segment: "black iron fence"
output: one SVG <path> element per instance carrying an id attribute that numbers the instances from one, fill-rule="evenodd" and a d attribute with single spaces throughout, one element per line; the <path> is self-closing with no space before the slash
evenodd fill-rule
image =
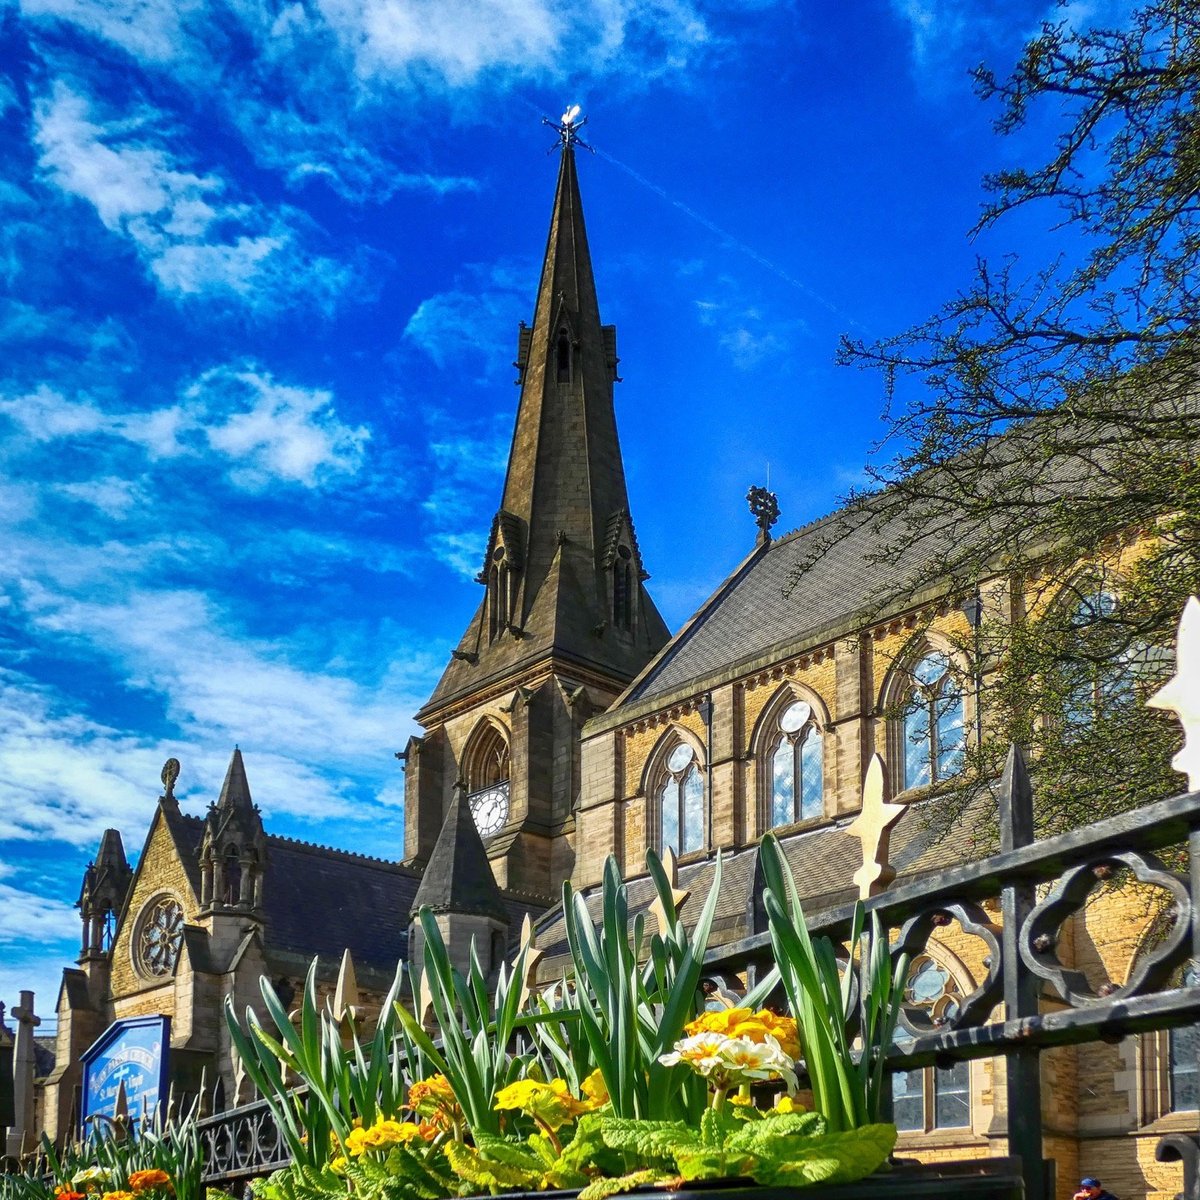
<path id="1" fill-rule="evenodd" d="M 999 799 L 1000 853 L 892 889 L 866 903 L 895 938 L 894 951 L 919 955 L 937 928 L 957 922 L 966 934 L 984 939 L 986 974 L 979 986 L 942 1019 L 912 1008 L 905 1019 L 913 1038 L 897 1045 L 886 1061 L 894 1071 L 996 1056 L 1006 1065 L 1009 1153 L 1022 1159 L 1026 1200 L 1049 1200 L 1042 1142 L 1041 1053 L 1051 1047 L 1103 1040 L 1200 1021 L 1200 986 L 1165 987 L 1188 960 L 1200 961 L 1200 926 L 1191 897 L 1200 895 L 1200 791 L 1180 795 L 1060 836 L 1034 841 L 1032 790 L 1021 756 L 1014 750 L 1006 768 Z M 1067 921 L 1082 910 L 1094 888 L 1121 870 L 1142 883 L 1163 889 L 1162 936 L 1140 953 L 1125 983 L 1092 987 L 1083 973 L 1058 958 L 1060 934 Z M 287 1162 L 287 1152 L 265 1103 L 255 1102 L 202 1121 L 207 1182 L 226 1185 L 265 1173 Z M 713 971 L 754 976 L 771 965 L 769 936 L 752 918 L 753 934 L 708 955 Z M 1200 1200 L 1200 1139 L 1174 1133 L 1159 1140 L 1158 1158 L 1183 1162 L 1185 1200 Z M 838 937 L 850 928 L 851 906 L 807 914 L 811 932 Z M 1185 873 L 1170 871 L 1157 855 L 1168 847 L 1183 857 Z M 1055 997 L 1066 1007 L 1042 1012 L 1045 994 Z M 999 900 L 1001 921 L 998 926 L 983 906 Z"/>

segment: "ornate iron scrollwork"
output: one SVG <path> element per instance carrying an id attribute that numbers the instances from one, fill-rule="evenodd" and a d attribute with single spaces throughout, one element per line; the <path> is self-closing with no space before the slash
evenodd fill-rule
<path id="1" fill-rule="evenodd" d="M 982 982 L 957 1005 L 957 1012 L 940 1026 L 925 1009 L 909 1005 L 901 1006 L 900 1021 L 906 1029 L 917 1035 L 932 1033 L 944 1028 L 954 1029 L 982 1022 L 1002 997 L 1001 954 L 998 928 L 990 922 L 982 907 L 972 902 L 954 902 L 926 909 L 912 917 L 905 923 L 892 950 L 893 958 L 906 953 L 912 958 L 924 951 L 934 930 L 956 920 L 967 934 L 980 938 L 987 947 L 988 972 Z"/>
<path id="2" fill-rule="evenodd" d="M 1163 987 L 1173 971 L 1188 957 L 1193 906 L 1185 880 L 1171 871 L 1153 854 L 1121 850 L 1069 869 L 1059 879 L 1045 899 L 1031 911 L 1022 928 L 1019 940 L 1021 958 L 1033 973 L 1050 983 L 1069 1005 L 1078 1008 L 1124 999 Z M 1127 867 L 1139 882 L 1163 888 L 1173 897 L 1176 918 L 1161 943 L 1146 950 L 1135 963 L 1125 984 L 1117 986 L 1110 985 L 1097 995 L 1083 971 L 1063 966 L 1057 955 L 1058 933 L 1065 921 L 1082 908 L 1096 883 L 1110 875 L 1114 867 Z"/>
<path id="3" fill-rule="evenodd" d="M 203 1140 L 205 1165 L 203 1179 L 205 1183 L 263 1176 L 289 1162 L 290 1157 L 270 1107 L 261 1101 L 209 1118 L 201 1123 L 200 1131 Z"/>

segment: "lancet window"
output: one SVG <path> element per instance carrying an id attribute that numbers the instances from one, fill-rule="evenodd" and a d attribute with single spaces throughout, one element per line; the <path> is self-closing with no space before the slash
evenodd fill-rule
<path id="1" fill-rule="evenodd" d="M 675 744 L 663 758 L 653 795 L 660 816 L 660 849 L 672 848 L 680 855 L 702 850 L 705 840 L 704 783 L 702 767 L 696 751 L 689 743 L 681 740 Z"/>
<path id="2" fill-rule="evenodd" d="M 775 736 L 768 745 L 769 761 L 769 826 L 775 827 L 822 816 L 824 811 L 823 785 L 824 759 L 823 737 L 811 705 L 804 700 L 796 700 L 782 709 L 775 720 Z"/>
<path id="3" fill-rule="evenodd" d="M 964 691 L 947 655 L 939 651 L 931 651 L 923 656 L 907 670 L 905 708 L 902 720 L 903 750 L 903 787 L 908 788 L 927 786 L 949 777 L 961 769 L 965 750 Z"/>

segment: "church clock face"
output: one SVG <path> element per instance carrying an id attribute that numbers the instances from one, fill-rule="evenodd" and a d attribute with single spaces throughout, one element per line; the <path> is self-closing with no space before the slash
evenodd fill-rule
<path id="1" fill-rule="evenodd" d="M 169 895 L 156 897 L 145 906 L 135 927 L 133 938 L 133 953 L 134 965 L 140 974 L 149 978 L 162 978 L 172 974 L 177 964 L 183 938 L 184 912 L 178 900 Z"/>
<path id="2" fill-rule="evenodd" d="M 484 839 L 494 835 L 507 821 L 509 809 L 509 787 L 507 781 L 476 793 L 470 797 L 470 808 L 480 834 Z"/>

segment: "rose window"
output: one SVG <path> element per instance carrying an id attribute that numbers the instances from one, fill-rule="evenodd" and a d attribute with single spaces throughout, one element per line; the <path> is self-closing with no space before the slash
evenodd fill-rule
<path id="1" fill-rule="evenodd" d="M 166 896 L 153 901 L 144 911 L 136 932 L 134 953 L 136 965 L 142 974 L 155 978 L 171 975 L 177 964 L 183 937 L 184 915 L 182 907 L 174 897 Z"/>

